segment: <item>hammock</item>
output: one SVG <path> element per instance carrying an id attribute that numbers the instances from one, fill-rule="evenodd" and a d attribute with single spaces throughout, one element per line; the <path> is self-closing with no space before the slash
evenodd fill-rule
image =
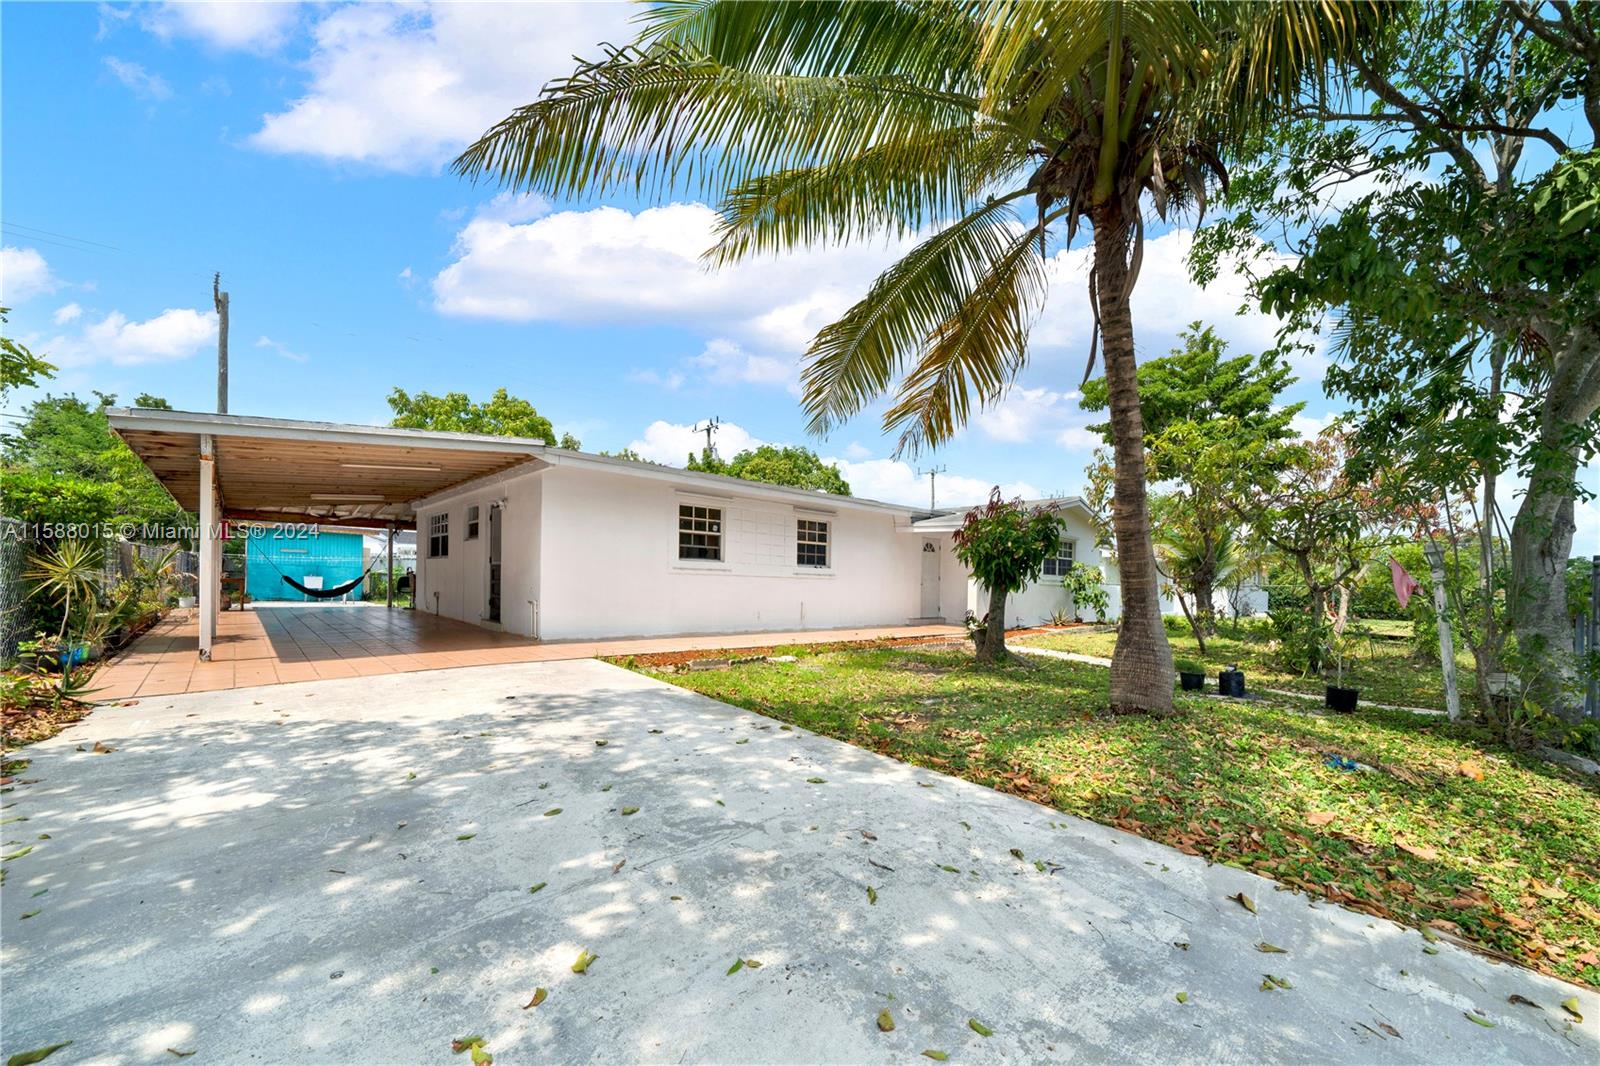
<path id="1" fill-rule="evenodd" d="M 313 598 L 322 599 L 331 599 L 343 596 L 362 584 L 370 571 L 370 567 L 368 572 L 347 583 L 324 589 L 315 589 L 308 587 L 280 572 L 282 581 L 298 591 Z"/>

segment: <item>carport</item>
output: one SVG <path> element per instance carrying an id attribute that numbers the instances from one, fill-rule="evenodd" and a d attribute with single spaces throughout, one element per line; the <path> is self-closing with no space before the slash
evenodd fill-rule
<path id="1" fill-rule="evenodd" d="M 198 598 L 198 653 L 209 661 L 217 637 L 222 545 L 228 523 L 325 524 L 390 531 L 415 528 L 414 502 L 469 481 L 532 463 L 541 465 L 546 442 L 535 439 L 374 427 L 259 417 L 118 407 L 107 411 L 110 424 L 184 509 L 198 516 L 199 579 Z"/>

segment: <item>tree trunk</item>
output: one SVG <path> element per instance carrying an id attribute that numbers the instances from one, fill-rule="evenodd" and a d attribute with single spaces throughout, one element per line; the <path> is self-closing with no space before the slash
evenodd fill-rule
<path id="1" fill-rule="evenodd" d="M 990 590 L 990 599 L 989 610 L 985 620 L 985 627 L 983 639 L 976 649 L 977 662 L 988 663 L 997 663 L 1005 660 L 1008 654 L 1005 647 L 1005 611 L 1007 594 L 1000 590 Z"/>
<path id="2" fill-rule="evenodd" d="M 1514 593 L 1510 604 L 1511 624 L 1516 637 L 1520 677 L 1527 692 L 1542 709 L 1573 719 L 1582 713 L 1572 700 L 1577 682 L 1572 643 L 1573 629 L 1566 602 L 1565 569 L 1575 532 L 1574 499 L 1562 475 L 1543 477 L 1535 475 L 1513 522 L 1510 545 Z M 1576 476 L 1575 466 L 1565 477 Z"/>
<path id="3" fill-rule="evenodd" d="M 1094 266 L 1115 470 L 1112 515 L 1121 580 L 1121 621 L 1110 670 L 1110 703 L 1113 713 L 1170 713 L 1173 708 L 1174 664 L 1161 615 L 1147 501 L 1142 417 L 1137 385 L 1134 343 L 1128 288 L 1128 257 L 1131 228 L 1114 201 L 1096 207 L 1093 214 Z"/>
<path id="4" fill-rule="evenodd" d="M 1196 621 L 1202 631 L 1208 635 L 1217 633 L 1214 602 L 1215 585 L 1213 576 L 1207 573 L 1195 577 L 1193 588 Z"/>

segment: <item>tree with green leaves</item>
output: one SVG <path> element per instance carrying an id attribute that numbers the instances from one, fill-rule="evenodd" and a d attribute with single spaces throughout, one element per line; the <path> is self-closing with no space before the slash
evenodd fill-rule
<path id="1" fill-rule="evenodd" d="M 529 401 L 510 395 L 505 387 L 498 388 L 487 401 L 475 402 L 464 392 L 449 392 L 443 395 L 435 395 L 425 391 L 413 395 L 396 386 L 386 399 L 394 414 L 391 423 L 393 427 L 538 439 L 566 450 L 580 450 L 580 441 L 568 432 L 558 439 L 551 421 L 540 414 Z"/>
<path id="2" fill-rule="evenodd" d="M 1046 255 L 1091 227 L 1094 253 L 1089 292 L 1095 357 L 1103 354 L 1115 441 L 1117 535 L 1124 615 L 1110 673 L 1113 710 L 1162 712 L 1172 706 L 1173 657 L 1162 626 L 1149 529 L 1130 299 L 1142 255 L 1146 202 L 1164 219 L 1183 208 L 1203 209 L 1209 181 L 1224 179 L 1223 163 L 1262 120 L 1324 79 L 1342 56 L 1358 48 L 1388 7 L 1335 0 L 1312 5 L 1106 0 L 1061 3 L 979 0 L 916 3 L 693 0 L 648 8 L 639 40 L 582 65 L 486 132 L 455 161 L 456 172 L 566 199 L 622 193 L 658 198 L 687 186 L 718 201 L 723 221 L 709 259 L 716 266 L 805 246 L 916 235 L 922 239 L 811 345 L 802 379 L 810 429 L 824 434 L 892 391 L 884 425 L 905 453 L 939 445 L 959 431 L 974 406 L 997 402 L 1027 363 L 1029 328 L 1046 295 Z"/>
<path id="3" fill-rule="evenodd" d="M 1137 371 L 1149 477 L 1159 493 L 1153 506 L 1157 560 L 1180 591 L 1180 602 L 1199 639 L 1215 632 L 1214 590 L 1232 563 L 1232 548 L 1246 503 L 1274 481 L 1287 456 L 1279 445 L 1294 438 L 1290 425 L 1304 404 L 1278 405 L 1278 397 L 1295 379 L 1278 353 L 1227 357 L 1227 344 L 1208 326 L 1196 321 L 1180 335 L 1182 344 L 1165 357 L 1145 362 Z M 1108 407 L 1108 389 L 1103 379 L 1084 383 L 1082 406 L 1098 412 Z M 1111 443 L 1110 424 L 1090 426 Z"/>
<path id="4" fill-rule="evenodd" d="M 989 612 L 978 622 L 983 634 L 977 645 L 977 660 L 988 664 L 1003 661 L 1008 655 L 1005 646 L 1005 608 L 1008 597 L 1038 580 L 1046 560 L 1055 556 L 1059 550 L 1060 534 L 1059 518 L 1047 508 L 1029 508 L 1019 499 L 1005 502 L 998 487 L 993 488 L 987 505 L 970 510 L 952 538 L 954 553 L 989 595 Z"/>
<path id="5" fill-rule="evenodd" d="M 708 450 L 697 456 L 689 454 L 687 469 L 766 483 L 791 486 L 845 496 L 851 495 L 850 488 L 835 464 L 826 463 L 814 452 L 803 447 L 762 445 L 754 449 L 741 451 L 730 460 L 724 461 Z"/>
<path id="6" fill-rule="evenodd" d="M 1228 221 L 1201 233 L 1193 263 L 1202 280 L 1216 273 L 1231 254 L 1274 254 L 1255 288 L 1265 308 L 1284 317 L 1289 335 L 1334 318 L 1334 365 L 1324 384 L 1357 405 L 1356 463 L 1383 477 L 1388 466 L 1403 466 L 1443 507 L 1464 499 L 1476 509 L 1480 576 L 1510 575 L 1506 585 L 1481 591 L 1486 603 L 1504 595 L 1525 678 L 1541 706 L 1571 712 L 1571 634 L 1559 575 L 1572 548 L 1575 499 L 1585 491 L 1578 474 L 1600 449 L 1600 166 L 1600 5 L 1562 0 L 1463 4 L 1430 0 L 1409 6 L 1357 63 L 1362 106 L 1305 100 L 1290 121 L 1262 138 L 1258 157 L 1235 169 Z M 1508 528 L 1501 516 L 1501 479 L 1515 471 L 1529 482 Z M 1488 651 L 1504 643 L 1489 611 L 1482 646 Z"/>
<path id="7" fill-rule="evenodd" d="M 0 335 L 0 400 L 13 389 L 34 386 L 54 375 L 55 366 L 32 352 L 29 348 L 11 337 Z M 6 323 L 9 308 L 0 306 L 0 328 Z"/>
<path id="8" fill-rule="evenodd" d="M 6 473 L 0 510 L 22 521 L 47 525 L 115 523 L 167 527 L 186 525 L 184 512 L 150 471 L 111 429 L 104 409 L 115 404 L 115 395 L 96 393 L 94 404 L 72 395 L 48 396 L 27 406 L 19 428 L 0 437 L 0 452 Z"/>

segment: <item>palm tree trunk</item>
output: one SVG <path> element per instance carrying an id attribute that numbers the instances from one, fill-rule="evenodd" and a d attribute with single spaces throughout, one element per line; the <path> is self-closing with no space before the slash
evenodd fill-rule
<path id="1" fill-rule="evenodd" d="M 1128 257 L 1131 228 L 1114 202 L 1100 205 L 1093 213 L 1094 262 L 1115 466 L 1112 518 L 1120 570 L 1122 616 L 1110 672 L 1110 702 L 1113 713 L 1171 713 L 1173 706 L 1174 664 L 1161 616 L 1147 501 L 1142 418 L 1139 401 L 1128 285 Z"/>

